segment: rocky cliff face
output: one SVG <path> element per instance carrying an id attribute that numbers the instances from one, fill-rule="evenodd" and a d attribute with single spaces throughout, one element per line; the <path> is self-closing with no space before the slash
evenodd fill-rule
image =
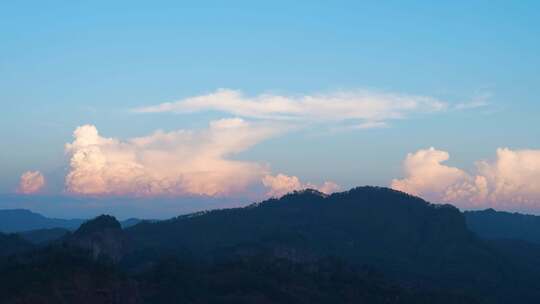
<path id="1" fill-rule="evenodd" d="M 81 225 L 79 229 L 69 236 L 66 241 L 68 245 L 88 250 L 94 260 L 101 258 L 107 258 L 116 263 L 127 253 L 129 241 L 123 231 L 119 222 L 114 217 L 106 215 L 102 215 Z"/>

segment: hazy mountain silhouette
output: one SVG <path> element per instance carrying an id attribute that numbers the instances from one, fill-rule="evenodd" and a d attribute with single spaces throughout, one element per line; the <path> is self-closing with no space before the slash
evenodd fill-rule
<path id="1" fill-rule="evenodd" d="M 31 230 L 53 228 L 65 228 L 71 230 L 78 228 L 84 221 L 83 219 L 72 219 L 68 220 L 64 219 L 48 218 L 40 214 L 24 209 L 7 209 L 3 210 L 0 210 L 0 232 L 6 233 L 27 231 Z"/>
<path id="2" fill-rule="evenodd" d="M 57 228 L 61 228 L 74 231 L 83 223 L 88 220 L 84 219 L 67 219 L 49 218 L 37 213 L 24 209 L 5 209 L 0 211 L 0 232 L 8 233 L 21 232 L 28 232 L 34 230 L 39 230 Z M 122 227 L 125 228 L 130 227 L 142 221 L 136 218 L 131 218 L 120 222 Z"/>
<path id="3" fill-rule="evenodd" d="M 84 223 L 79 229 L 46 246 L 29 251 L 25 249 L 0 264 L 0 292 L 2 303 L 21 303 L 30 301 L 29 295 L 52 302 L 113 303 L 368 303 L 537 303 L 540 299 L 540 246 L 519 240 L 484 240 L 468 229 L 464 214 L 451 205 L 436 205 L 398 191 L 375 187 L 360 187 L 345 192 L 328 195 L 312 190 L 301 191 L 245 207 L 201 212 L 158 222 L 143 222 L 124 230 L 114 217 L 102 216 Z M 41 280 L 28 291 L 32 276 L 38 270 Z M 78 298 L 73 293 L 86 293 L 86 298 Z M 83 282 L 73 287 L 72 281 Z M 99 285 L 101 275 L 105 285 Z M 18 280 L 7 281 L 10 276 Z"/>
<path id="4" fill-rule="evenodd" d="M 44 229 L 40 229 L 21 232 L 17 233 L 20 236 L 27 241 L 37 245 L 41 245 L 49 243 L 56 240 L 60 239 L 70 233 L 70 230 L 63 228 L 48 228 Z"/>
<path id="5" fill-rule="evenodd" d="M 137 224 L 144 220 L 135 218 L 130 218 L 119 222 L 122 228 L 128 228 Z M 146 221 L 157 221 L 155 220 L 145 220 Z"/>
<path id="6" fill-rule="evenodd" d="M 540 244 L 540 216 L 528 215 L 497 211 L 491 209 L 487 209 L 482 211 L 468 211 L 464 212 L 468 227 L 482 238 L 493 239 L 513 239 L 526 241 Z"/>

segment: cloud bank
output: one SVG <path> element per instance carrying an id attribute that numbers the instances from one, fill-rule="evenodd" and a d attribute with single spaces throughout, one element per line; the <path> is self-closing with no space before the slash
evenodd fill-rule
<path id="1" fill-rule="evenodd" d="M 460 169 L 442 164 L 449 159 L 449 153 L 431 148 L 408 154 L 404 162 L 405 179 L 394 179 L 391 184 L 392 188 L 424 197 L 435 202 L 449 202 L 463 208 L 488 208 L 486 207 L 513 209 L 531 209 L 540 207 L 540 150 L 513 150 L 506 148 L 497 148 L 496 159 L 492 161 L 480 161 L 476 163 L 476 171 L 473 175 Z"/>
<path id="2" fill-rule="evenodd" d="M 77 128 L 74 133 L 74 141 L 66 145 L 66 150 L 70 157 L 70 170 L 65 181 L 67 191 L 72 193 L 102 195 L 102 194 L 152 196 L 157 195 L 207 195 L 211 196 L 232 194 L 244 189 L 249 184 L 261 179 L 269 170 L 263 165 L 251 162 L 232 160 L 230 157 L 279 132 L 270 126 L 250 124 L 239 118 L 216 120 L 211 122 L 208 129 L 197 131 L 182 130 L 171 132 L 158 131 L 149 136 L 135 138 L 124 141 L 100 136 L 95 126 L 87 125 Z"/>
<path id="3" fill-rule="evenodd" d="M 41 172 L 37 171 L 28 171 L 21 174 L 19 185 L 17 189 L 17 193 L 27 194 L 31 194 L 39 192 L 45 185 L 45 179 Z"/>
<path id="4" fill-rule="evenodd" d="M 286 96 L 281 95 L 263 94 L 251 97 L 244 95 L 241 91 L 226 89 L 220 89 L 215 92 L 209 94 L 191 97 L 174 102 L 169 102 L 147 107 L 136 108 L 134 112 L 145 113 L 158 113 L 162 112 L 189 113 L 204 111 L 217 111 L 232 114 L 243 118 L 273 120 L 287 120 L 301 122 L 334 123 L 339 122 L 357 126 L 362 129 L 385 126 L 388 120 L 401 119 L 414 114 L 442 111 L 449 107 L 446 103 L 431 97 L 425 96 L 373 92 L 364 90 L 360 90 L 349 92 L 339 92 L 323 95 Z"/>
<path id="5" fill-rule="evenodd" d="M 328 181 L 319 186 L 310 183 L 304 184 L 300 181 L 298 177 L 294 176 L 288 176 L 283 174 L 279 174 L 275 176 L 269 175 L 265 176 L 262 180 L 263 185 L 269 189 L 266 195 L 273 197 L 280 197 L 288 193 L 295 191 L 309 188 L 314 189 L 327 194 L 330 194 L 340 189 L 340 188 L 336 183 Z"/>
<path id="6" fill-rule="evenodd" d="M 181 130 L 170 132 L 158 131 L 148 136 L 129 139 L 124 141 L 118 139 L 102 137 L 94 125 L 85 125 L 77 128 L 74 133 L 74 142 L 66 144 L 65 149 L 70 158 L 70 169 L 65 179 L 65 188 L 68 193 L 83 195 L 177 196 L 190 196 L 194 195 L 213 196 L 223 196 L 247 193 L 250 185 L 275 185 L 263 183 L 271 174 L 268 165 L 232 159 L 233 156 L 280 132 L 280 127 L 266 123 L 249 123 L 239 118 L 212 121 L 207 129 L 195 131 Z M 298 181 L 293 190 L 304 185 Z M 322 186 L 331 189 L 331 185 Z"/>

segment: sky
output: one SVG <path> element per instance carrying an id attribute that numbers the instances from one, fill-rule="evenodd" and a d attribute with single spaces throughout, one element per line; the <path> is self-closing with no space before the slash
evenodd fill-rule
<path id="1" fill-rule="evenodd" d="M 391 187 L 439 203 L 451 203 L 462 209 L 495 209 L 540 214 L 540 37 L 540 4 L 536 1 L 453 1 L 449 2 L 415 1 L 270 1 L 262 4 L 251 1 L 87 1 L 13 1 L 0 4 L 0 138 L 0 208 L 29 208 L 51 216 L 74 217 L 111 213 L 120 217 L 169 217 L 190 211 L 244 205 L 294 190 L 313 188 L 329 193 L 365 184 Z"/>

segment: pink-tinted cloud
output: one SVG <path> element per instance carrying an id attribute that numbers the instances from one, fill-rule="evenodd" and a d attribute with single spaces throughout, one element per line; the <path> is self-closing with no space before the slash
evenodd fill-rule
<path id="1" fill-rule="evenodd" d="M 36 193 L 43 189 L 45 185 L 45 179 L 41 172 L 37 171 L 28 171 L 21 174 L 19 185 L 17 189 L 17 192 L 25 194 L 31 194 Z"/>
<path id="2" fill-rule="evenodd" d="M 338 191 L 341 190 L 341 186 L 340 186 L 334 182 L 330 181 L 325 181 L 322 185 L 315 188 L 316 189 L 321 192 L 323 193 L 330 194 Z"/>
<path id="3" fill-rule="evenodd" d="M 479 174 L 484 178 L 488 188 L 486 199 L 490 201 L 505 201 L 510 203 L 529 204 L 540 206 L 540 150 L 511 150 L 507 148 L 502 148 L 497 150 L 497 158 L 495 162 L 482 161 L 477 164 Z"/>
<path id="4" fill-rule="evenodd" d="M 337 184 L 328 181 L 323 184 L 324 185 L 318 186 L 310 183 L 304 184 L 300 181 L 298 177 L 294 176 L 289 176 L 282 174 L 278 174 L 274 176 L 270 175 L 265 176 L 262 180 L 263 185 L 269 189 L 266 195 L 273 197 L 279 197 L 291 192 L 308 188 L 315 189 L 321 192 L 328 194 L 332 193 L 336 191 L 340 188 Z"/>
<path id="5" fill-rule="evenodd" d="M 489 207 L 511 209 L 527 209 L 540 207 L 540 150 L 514 150 L 503 148 L 497 150 L 497 158 L 493 161 L 480 161 L 476 163 L 476 174 L 471 174 L 460 169 L 442 164 L 449 159 L 449 153 L 431 148 L 408 154 L 404 162 L 405 179 L 394 179 L 391 184 L 392 188 L 424 197 L 429 200 L 440 202 L 449 202 L 464 208 L 480 208 Z"/>
<path id="6" fill-rule="evenodd" d="M 158 131 L 148 136 L 123 140 L 101 137 L 95 126 L 87 125 L 77 128 L 74 133 L 74 141 L 66 145 L 66 151 L 70 157 L 70 170 L 65 180 L 66 189 L 69 193 L 88 195 L 127 195 L 146 196 L 167 195 L 171 196 L 194 195 L 203 195 L 216 196 L 233 194 L 245 191 L 247 186 L 254 183 L 260 183 L 261 179 L 270 172 L 267 166 L 252 162 L 234 160 L 230 157 L 279 132 L 279 128 L 266 124 L 253 124 L 237 118 L 212 121 L 207 129 L 197 131 L 181 130 L 170 132 Z"/>

